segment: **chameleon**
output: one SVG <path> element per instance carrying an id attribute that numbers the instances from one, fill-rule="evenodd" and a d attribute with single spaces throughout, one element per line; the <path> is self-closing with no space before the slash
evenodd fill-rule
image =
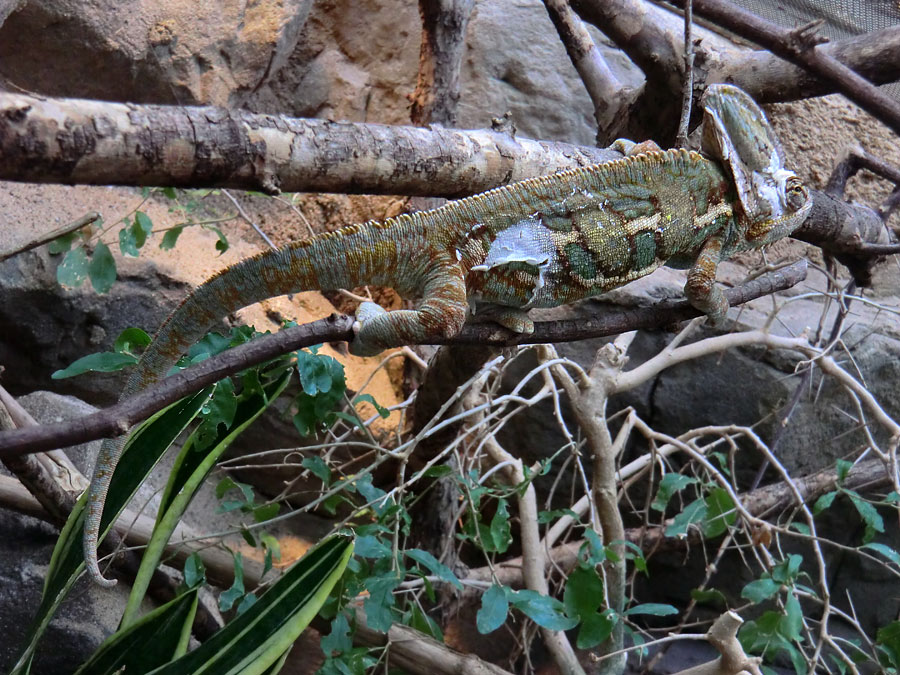
<path id="1" fill-rule="evenodd" d="M 359 355 L 374 355 L 385 349 L 458 334 L 470 309 L 522 335 L 535 330 L 526 312 L 533 307 L 553 307 L 600 294 L 648 274 L 664 264 L 688 270 L 684 295 L 713 322 L 720 324 L 730 306 L 715 278 L 718 262 L 737 252 L 760 247 L 791 234 L 805 219 L 811 207 L 810 193 L 794 172 L 785 168 L 783 151 L 765 115 L 748 94 L 731 85 L 712 85 L 704 92 L 701 153 L 682 149 L 641 151 L 648 146 L 621 142 L 629 152 L 621 159 L 516 182 L 430 210 L 347 227 L 258 254 L 223 270 L 195 289 L 165 321 L 127 380 L 121 398 L 128 397 L 162 378 L 189 346 L 221 319 L 244 306 L 278 295 L 309 290 L 332 290 L 374 284 L 392 287 L 403 296 L 422 296 L 416 309 L 388 311 L 368 301 L 358 309 L 350 352 Z M 99 570 L 97 552 L 101 516 L 109 484 L 127 436 L 103 441 L 90 486 L 84 534 L 84 553 L 89 576 L 103 586 L 114 586 Z"/>

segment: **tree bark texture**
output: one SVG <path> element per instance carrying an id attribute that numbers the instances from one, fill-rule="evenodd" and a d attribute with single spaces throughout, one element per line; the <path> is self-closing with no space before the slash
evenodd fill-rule
<path id="1" fill-rule="evenodd" d="M 137 105 L 73 99 L 40 98 L 0 92 L 0 180 L 48 183 L 150 186 L 222 187 L 269 192 L 328 192 L 455 197 L 468 195 L 522 179 L 617 158 L 616 152 L 567 144 L 513 138 L 510 134 L 484 130 L 460 131 L 292 118 L 216 108 Z"/>

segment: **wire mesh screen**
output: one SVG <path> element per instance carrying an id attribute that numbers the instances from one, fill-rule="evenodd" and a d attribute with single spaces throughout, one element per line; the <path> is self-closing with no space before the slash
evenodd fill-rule
<path id="1" fill-rule="evenodd" d="M 732 0 L 738 5 L 772 22 L 787 28 L 793 28 L 822 18 L 826 23 L 818 30 L 820 34 L 833 41 L 869 33 L 900 24 L 900 0 Z M 882 86 L 882 91 L 900 101 L 900 82 Z"/>

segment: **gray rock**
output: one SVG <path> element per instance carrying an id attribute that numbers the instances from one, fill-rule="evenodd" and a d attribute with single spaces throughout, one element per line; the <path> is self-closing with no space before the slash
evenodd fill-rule
<path id="1" fill-rule="evenodd" d="M 171 1 L 160 3 L 144 0 L 113 1 L 65 0 L 27 2 L 19 11 L 10 15 L 0 30 L 0 75 L 22 88 L 44 94 L 118 100 L 188 104 L 205 103 L 238 107 L 263 81 L 281 68 L 295 47 L 312 0 L 263 1 L 251 3 Z"/>

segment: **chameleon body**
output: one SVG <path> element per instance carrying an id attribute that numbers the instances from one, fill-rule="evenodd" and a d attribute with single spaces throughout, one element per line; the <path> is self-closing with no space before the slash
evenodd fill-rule
<path id="1" fill-rule="evenodd" d="M 327 290 L 373 284 L 392 286 L 402 295 L 422 295 L 417 309 L 387 312 L 370 302 L 361 305 L 352 352 L 364 355 L 437 336 L 453 336 L 461 329 L 470 308 L 522 334 L 534 331 L 526 313 L 529 308 L 555 306 L 596 295 L 644 276 L 664 263 L 689 268 L 685 295 L 714 321 L 722 320 L 729 304 L 715 282 L 716 264 L 735 252 L 758 247 L 792 233 L 811 208 L 808 193 L 793 173 L 784 169 L 781 150 L 760 108 L 741 90 L 721 85 L 711 87 L 704 96 L 703 147 L 708 156 L 685 150 L 644 152 L 616 161 L 522 181 L 428 211 L 348 227 L 249 258 L 217 274 L 195 290 L 165 322 L 130 377 L 121 397 L 127 397 L 163 377 L 184 351 L 221 318 L 246 305 L 277 295 L 306 290 Z M 85 556 L 91 577 L 105 585 L 116 583 L 103 579 L 97 564 L 99 524 L 107 489 L 126 438 L 104 441 L 92 480 L 85 531 Z"/>

